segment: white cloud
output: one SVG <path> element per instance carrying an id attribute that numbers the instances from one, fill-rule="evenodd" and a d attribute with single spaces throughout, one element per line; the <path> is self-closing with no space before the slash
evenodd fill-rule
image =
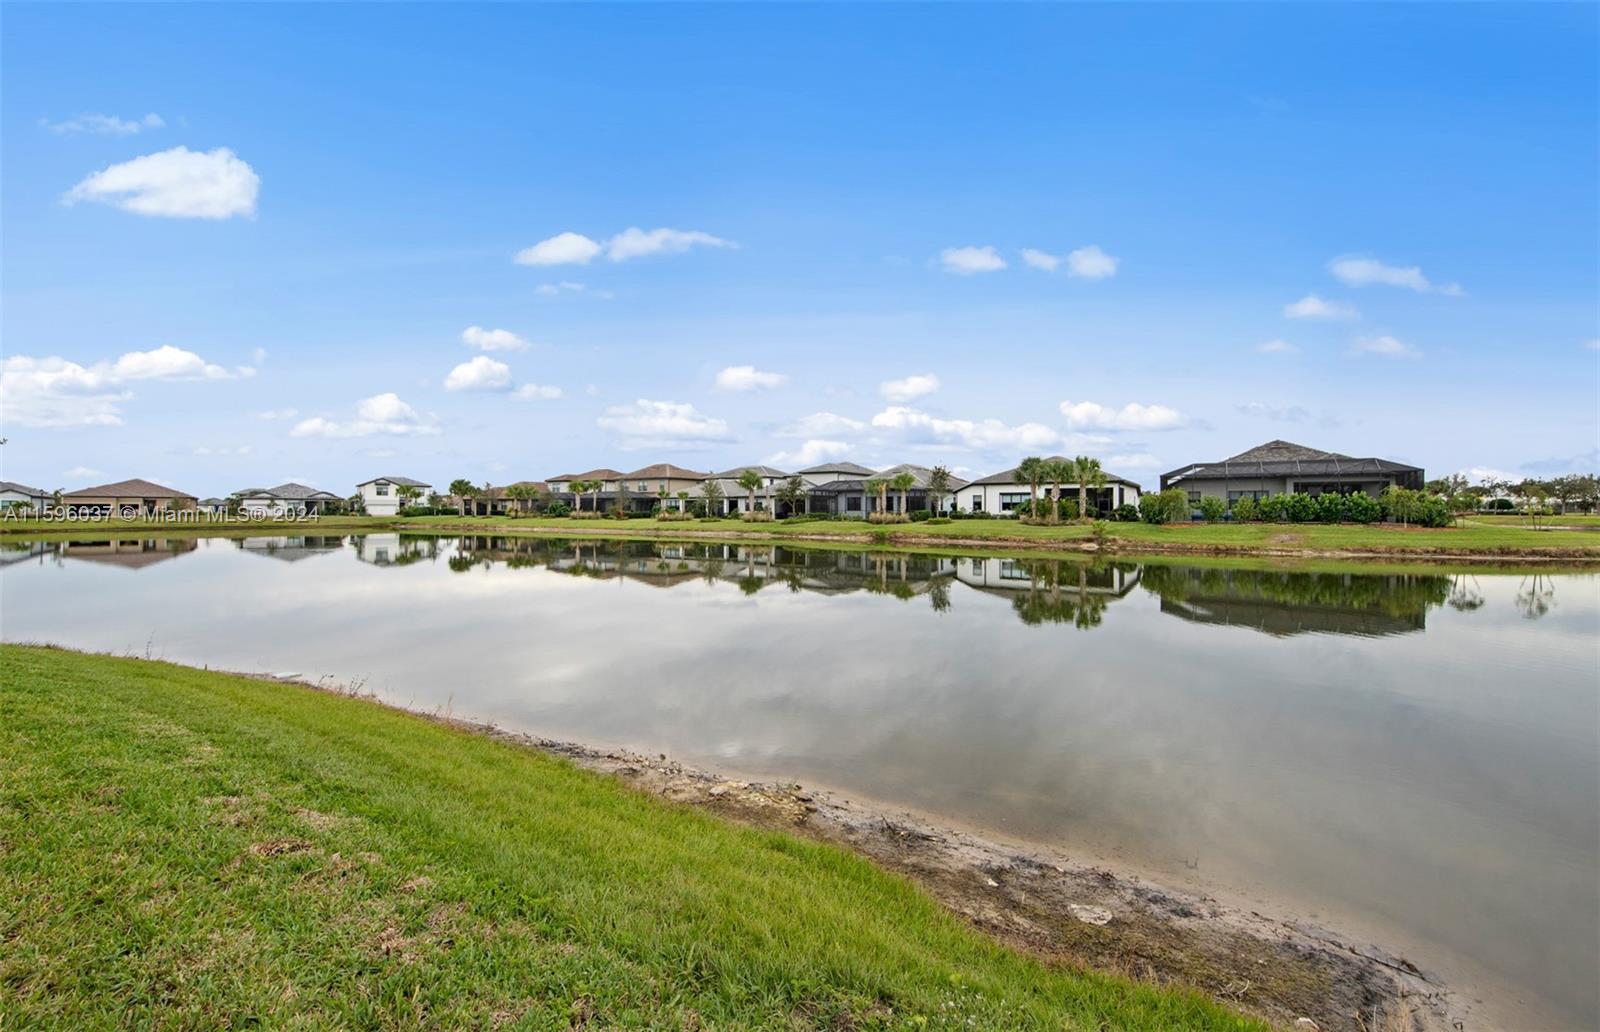
<path id="1" fill-rule="evenodd" d="M 960 275 L 969 275 L 979 273 L 996 271 L 1006 268 L 1007 264 L 993 246 L 966 246 L 945 249 L 940 252 L 939 261 L 945 271 Z"/>
<path id="2" fill-rule="evenodd" d="M 71 481 L 82 481 L 90 479 L 96 479 L 105 475 L 104 471 L 84 466 L 77 466 L 64 471 L 61 475 Z"/>
<path id="3" fill-rule="evenodd" d="M 512 396 L 520 400 L 555 400 L 563 397 L 563 392 L 560 387 L 528 383 L 520 386 L 512 392 Z"/>
<path id="4" fill-rule="evenodd" d="M 293 419 L 297 417 L 299 413 L 297 409 L 291 407 L 280 409 L 259 411 L 256 415 L 258 419 L 267 420 L 284 420 Z"/>
<path id="5" fill-rule="evenodd" d="M 62 198 L 68 205 L 83 200 L 109 204 L 139 215 L 184 218 L 226 219 L 238 215 L 254 217 L 260 180 L 251 167 L 227 148 L 217 148 L 209 152 L 191 151 L 182 146 L 110 166 L 85 178 Z"/>
<path id="6" fill-rule="evenodd" d="M 1343 256 L 1330 261 L 1328 269 L 1336 278 L 1350 286 L 1386 285 L 1404 288 L 1419 292 L 1435 292 L 1458 297 L 1463 294 L 1461 287 L 1454 283 L 1434 285 L 1417 266 L 1401 267 L 1388 265 L 1376 259 L 1354 256 Z"/>
<path id="7" fill-rule="evenodd" d="M 255 365 L 260 366 L 264 364 L 267 358 L 267 352 L 265 348 L 261 347 L 254 348 L 252 354 Z"/>
<path id="8" fill-rule="evenodd" d="M 444 380 L 444 388 L 449 391 L 503 390 L 510 388 L 512 381 L 509 365 L 483 355 L 479 355 L 454 367 Z"/>
<path id="9" fill-rule="evenodd" d="M 572 264 L 587 264 L 602 253 L 614 263 L 640 257 L 662 253 L 681 253 L 697 246 L 724 248 L 738 247 L 735 243 L 701 231 L 687 231 L 664 227 L 648 230 L 632 226 L 602 243 L 578 233 L 568 231 L 546 239 L 519 252 L 514 259 L 518 264 L 541 266 Z M 566 288 L 583 289 L 581 285 L 557 284 L 550 292 L 540 288 L 540 293 L 553 293 Z"/>
<path id="10" fill-rule="evenodd" d="M 833 435 L 858 433 L 867 428 L 865 422 L 830 412 L 817 412 L 800 418 L 777 431 L 780 436 L 801 438 L 824 437 Z"/>
<path id="11" fill-rule="evenodd" d="M 1047 448 L 1060 444 L 1063 436 L 1050 427 L 1035 423 L 1009 425 L 997 419 L 973 420 L 940 418 L 907 406 L 890 406 L 872 417 L 871 424 L 875 429 L 892 431 L 910 443 L 934 443 L 977 450 Z"/>
<path id="12" fill-rule="evenodd" d="M 629 449 L 662 446 L 684 446 L 732 439 L 725 420 L 704 415 L 687 403 L 639 399 L 633 405 L 609 407 L 596 421 L 598 426 L 622 436 L 622 446 Z"/>
<path id="13" fill-rule="evenodd" d="M 766 464 L 787 469 L 796 469 L 809 467 L 828 461 L 842 458 L 851 453 L 852 445 L 842 441 L 816 438 L 806 440 L 799 448 L 792 451 L 779 451 L 762 460 Z"/>
<path id="14" fill-rule="evenodd" d="M 1109 278 L 1116 273 L 1120 260 L 1105 253 L 1096 244 L 1070 251 L 1066 258 L 1068 275 L 1079 278 L 1094 279 Z"/>
<path id="15" fill-rule="evenodd" d="M 1508 472 L 1489 467 L 1470 467 L 1460 472 L 1471 481 L 1480 485 L 1490 480 L 1518 482 L 1524 479 L 1522 475 Z"/>
<path id="16" fill-rule="evenodd" d="M 142 131 L 163 128 L 166 122 L 154 112 L 132 120 L 99 113 L 86 113 L 54 124 L 42 118 L 39 123 L 52 133 L 59 135 L 76 135 L 83 134 L 121 136 L 132 136 Z"/>
<path id="17" fill-rule="evenodd" d="M 35 427 L 98 426 L 121 426 L 120 404 L 133 396 L 125 385 L 139 381 L 173 381 L 224 380 L 253 375 L 254 370 L 244 366 L 232 371 L 202 359 L 199 355 L 167 344 L 151 351 L 126 353 L 112 361 L 103 361 L 87 366 L 58 357 L 11 356 L 0 362 L 0 421 Z"/>
<path id="18" fill-rule="evenodd" d="M 1272 339 L 1257 345 L 1255 351 L 1262 354 L 1290 354 L 1298 352 L 1298 348 L 1290 342 L 1280 339 Z"/>
<path id="19" fill-rule="evenodd" d="M 517 253 L 513 260 L 518 264 L 538 266 L 547 266 L 567 264 L 586 264 L 601 252 L 601 245 L 587 236 L 568 231 L 546 239 Z"/>
<path id="20" fill-rule="evenodd" d="M 368 397 L 357 404 L 355 420 L 345 423 L 330 420 L 323 417 L 313 417 L 297 423 L 290 431 L 290 436 L 340 438 L 362 437 L 380 434 L 393 435 L 432 435 L 440 432 L 431 419 L 425 419 L 413 408 L 391 392 Z"/>
<path id="21" fill-rule="evenodd" d="M 487 329 L 476 325 L 467 327 L 460 336 L 464 344 L 485 351 L 501 351 L 524 350 L 529 346 L 527 341 L 510 331 L 502 329 Z"/>
<path id="22" fill-rule="evenodd" d="M 715 378 L 715 388 L 719 390 L 740 392 L 756 390 L 772 389 L 785 385 L 790 378 L 785 374 L 758 370 L 752 365 L 729 366 L 721 370 Z"/>
<path id="23" fill-rule="evenodd" d="M 606 245 L 606 254 L 610 261 L 617 262 L 660 253 L 683 253 L 696 246 L 720 248 L 736 248 L 737 244 L 701 231 L 686 231 L 669 228 L 659 228 L 647 231 L 636 227 L 631 227 L 609 239 Z"/>
<path id="24" fill-rule="evenodd" d="M 1281 313 L 1286 317 L 1297 319 L 1352 320 L 1360 317 L 1355 307 L 1346 304 L 1327 301 L 1314 294 L 1309 294 L 1297 301 L 1285 305 Z"/>
<path id="25" fill-rule="evenodd" d="M 902 403 L 933 393 L 939 389 L 940 381 L 933 373 L 908 376 L 902 379 L 885 381 L 880 384 L 879 392 L 889 402 Z"/>
<path id="26" fill-rule="evenodd" d="M 1176 429 L 1184 425 L 1185 419 L 1178 410 L 1162 405 L 1147 405 L 1131 402 L 1118 409 L 1092 402 L 1080 402 L 1062 401 L 1059 407 L 1069 426 L 1076 429 L 1127 430 L 1156 431 Z"/>
<path id="27" fill-rule="evenodd" d="M 1053 273 L 1060 265 L 1063 260 L 1058 256 L 1032 248 L 1026 248 L 1021 251 L 1025 264 L 1033 268 Z"/>
<path id="28" fill-rule="evenodd" d="M 534 291 L 541 296 L 556 296 L 564 293 L 574 293 L 586 291 L 587 287 L 584 283 L 569 281 L 561 281 L 552 283 L 544 283 L 537 286 Z"/>
<path id="29" fill-rule="evenodd" d="M 1386 335 L 1359 337 L 1352 345 L 1352 351 L 1357 354 L 1369 354 L 1392 358 L 1418 358 L 1422 354 L 1418 349 L 1392 336 Z"/>
<path id="30" fill-rule="evenodd" d="M 1273 406 L 1258 402 L 1252 402 L 1236 406 L 1236 411 L 1248 416 L 1286 422 L 1302 422 L 1310 417 L 1310 413 L 1301 406 Z"/>

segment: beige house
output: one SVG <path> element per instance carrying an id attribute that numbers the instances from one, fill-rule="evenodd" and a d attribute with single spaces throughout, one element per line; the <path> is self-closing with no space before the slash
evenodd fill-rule
<path id="1" fill-rule="evenodd" d="M 685 492 L 692 496 L 698 496 L 703 482 L 708 478 L 709 474 L 679 467 L 669 463 L 656 463 L 622 475 L 619 494 L 626 495 L 630 511 L 649 511 L 658 503 L 672 510 L 679 506 L 678 493 Z"/>
<path id="2" fill-rule="evenodd" d="M 195 509 L 197 502 L 196 496 L 141 479 L 131 479 L 82 489 L 62 494 L 62 504 L 72 513 L 82 515 L 148 515 L 163 510 Z"/>

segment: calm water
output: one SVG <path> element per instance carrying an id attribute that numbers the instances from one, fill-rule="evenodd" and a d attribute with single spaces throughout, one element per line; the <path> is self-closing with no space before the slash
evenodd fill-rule
<path id="1" fill-rule="evenodd" d="M 773 547 L 558 542 L 386 535 L 5 545 L 0 555 L 0 628 L 6 641 L 40 640 L 229 667 L 358 681 L 395 702 L 471 716 L 556 737 L 642 748 L 741 773 L 790 777 L 1111 862 L 1244 901 L 1262 899 L 1360 931 L 1484 988 L 1493 1007 L 1546 1006 L 1572 1026 L 1600 1026 L 1595 976 L 1600 953 L 1600 578 L 1583 574 L 1498 575 L 1304 574 L 1130 563 L 1092 567 L 1050 560 L 911 556 Z"/>

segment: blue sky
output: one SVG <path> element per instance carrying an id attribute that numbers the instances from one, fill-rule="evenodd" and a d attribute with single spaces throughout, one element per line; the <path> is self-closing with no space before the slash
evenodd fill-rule
<path id="1" fill-rule="evenodd" d="M 373 474 L 503 481 L 666 460 L 703 469 L 848 457 L 872 466 L 911 461 L 985 475 L 1028 453 L 1095 453 L 1114 471 L 1147 483 L 1179 463 L 1224 457 L 1272 437 L 1452 470 L 1546 473 L 1600 465 L 1600 244 L 1596 5 L 872 6 L 6 6 L 0 108 L 4 478 L 50 489 L 143 475 L 204 495 L 294 479 L 345 493 Z"/>

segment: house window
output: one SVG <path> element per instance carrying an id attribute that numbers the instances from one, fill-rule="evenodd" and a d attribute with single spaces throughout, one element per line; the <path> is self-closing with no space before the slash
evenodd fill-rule
<path id="1" fill-rule="evenodd" d="M 1202 492 L 1198 490 L 1190 490 L 1187 492 L 1188 502 L 1191 509 L 1199 507 Z"/>
<path id="2" fill-rule="evenodd" d="M 1264 491 L 1237 491 L 1229 490 L 1227 500 L 1230 510 L 1240 500 L 1244 498 L 1249 498 L 1258 501 L 1269 496 L 1270 492 Z"/>
<path id="3" fill-rule="evenodd" d="M 859 496 L 851 496 L 846 499 L 846 511 L 855 512 L 860 512 L 862 505 L 862 498 Z"/>
<path id="4" fill-rule="evenodd" d="M 983 511 L 983 495 L 979 493 L 971 496 L 970 503 L 970 511 L 975 512 L 979 512 Z"/>
<path id="5" fill-rule="evenodd" d="M 1029 501 L 1030 495 L 1025 492 L 1004 492 L 999 495 L 1000 508 L 1001 512 L 1012 512 L 1020 505 Z"/>
<path id="6" fill-rule="evenodd" d="M 385 498 L 389 493 L 389 484 L 378 484 L 378 498 Z"/>

